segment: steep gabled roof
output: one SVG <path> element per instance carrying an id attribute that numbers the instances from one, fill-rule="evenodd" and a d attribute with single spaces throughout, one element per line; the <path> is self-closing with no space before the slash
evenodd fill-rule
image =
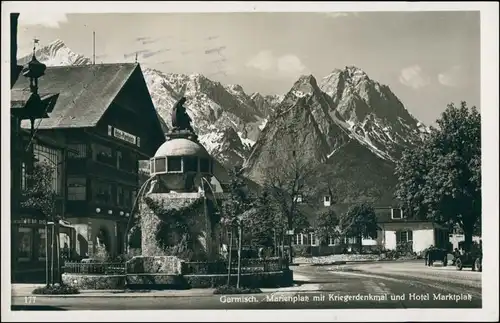
<path id="1" fill-rule="evenodd" d="M 139 64 L 129 63 L 122 64 L 106 64 L 71 66 L 48 67 L 38 83 L 40 93 L 46 93 L 59 94 L 53 110 L 49 113 L 50 117 L 35 121 L 39 129 L 94 127 L 101 118 Z M 29 91 L 29 79 L 20 76 L 11 91 L 12 98 L 23 98 Z M 29 122 L 23 122 L 22 127 L 29 127 Z"/>

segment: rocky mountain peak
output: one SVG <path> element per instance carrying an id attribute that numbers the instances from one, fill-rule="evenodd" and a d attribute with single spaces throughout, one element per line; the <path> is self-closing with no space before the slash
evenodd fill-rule
<path id="1" fill-rule="evenodd" d="M 306 99 L 312 97 L 316 95 L 321 95 L 320 89 L 314 76 L 312 75 L 301 75 L 298 79 L 293 85 L 292 87 L 282 100 L 283 106 L 285 109 L 290 106 L 294 104 L 298 100 L 303 98 Z"/>
<path id="2" fill-rule="evenodd" d="M 255 92 L 251 94 L 250 97 L 253 100 L 264 100 L 264 96 L 258 92 Z"/>
<path id="3" fill-rule="evenodd" d="M 66 47 L 66 46 L 63 40 L 59 39 L 57 39 L 55 40 L 48 45 L 47 47 L 56 49 L 59 48 Z"/>
<path id="4" fill-rule="evenodd" d="M 57 39 L 47 45 L 39 48 L 35 51 L 35 55 L 38 60 L 49 66 L 81 65 L 87 65 L 92 63 L 90 59 L 82 55 L 77 54 L 67 47 L 64 41 L 60 39 Z M 27 63 L 31 58 L 32 54 L 28 54 L 28 55 L 18 60 L 18 64 L 23 65 Z"/>
<path id="5" fill-rule="evenodd" d="M 296 89 L 307 88 L 314 89 L 318 88 L 318 85 L 316 79 L 313 75 L 303 75 L 299 77 L 299 78 L 294 84 L 292 88 L 292 89 Z"/>
<path id="6" fill-rule="evenodd" d="M 237 84 L 230 84 L 226 86 L 230 91 L 245 95 L 247 95 L 246 94 L 241 85 Z"/>

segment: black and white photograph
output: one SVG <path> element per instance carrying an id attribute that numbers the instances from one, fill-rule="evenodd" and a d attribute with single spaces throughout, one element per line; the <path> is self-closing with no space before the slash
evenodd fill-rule
<path id="1" fill-rule="evenodd" d="M 296 321 L 498 320 L 498 3 L 352 2 L 80 2 L 2 2 L 2 71 L 11 70 L 2 74 L 2 106 L 10 105 L 10 128 L 6 108 L 2 108 L 2 321 L 152 320 L 245 321 L 249 320 Z"/>

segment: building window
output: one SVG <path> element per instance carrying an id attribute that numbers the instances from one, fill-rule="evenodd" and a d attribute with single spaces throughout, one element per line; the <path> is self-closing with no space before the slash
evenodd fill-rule
<path id="1" fill-rule="evenodd" d="M 356 244 L 358 243 L 358 239 L 360 238 L 356 237 L 345 237 L 344 239 L 344 243 L 349 245 L 352 244 Z"/>
<path id="2" fill-rule="evenodd" d="M 21 261 L 29 261 L 32 259 L 33 253 L 33 231 L 31 228 L 19 227 L 18 232 L 19 236 L 18 255 L 18 260 Z"/>
<path id="3" fill-rule="evenodd" d="M 301 245 L 302 243 L 301 234 L 296 234 L 295 239 L 295 244 L 297 245 Z"/>
<path id="4" fill-rule="evenodd" d="M 86 158 L 87 156 L 87 146 L 86 144 L 76 143 L 72 143 L 68 144 L 68 158 L 71 159 L 77 159 Z"/>
<path id="5" fill-rule="evenodd" d="M 117 162 L 116 165 L 117 169 L 121 169 L 122 156 L 122 152 L 121 151 L 117 151 L 116 154 L 117 155 L 116 162 Z"/>
<path id="6" fill-rule="evenodd" d="M 86 178 L 80 177 L 68 177 L 67 179 L 68 193 L 68 200 L 86 200 Z"/>
<path id="7" fill-rule="evenodd" d="M 107 204 L 111 204 L 112 200 L 112 188 L 111 184 L 97 181 L 95 183 L 95 187 L 93 187 L 94 194 L 95 200 L 98 203 Z"/>
<path id="8" fill-rule="evenodd" d="M 118 186 L 117 189 L 117 206 L 119 206 L 120 207 L 125 206 L 125 191 L 122 186 Z"/>
<path id="9" fill-rule="evenodd" d="M 309 235 L 311 235 L 311 245 L 313 245 L 313 246 L 317 244 L 316 234 L 313 232 Z"/>
<path id="10" fill-rule="evenodd" d="M 206 173 L 210 172 L 210 162 L 209 160 L 205 158 L 201 158 L 200 161 L 200 172 L 202 172 Z"/>
<path id="11" fill-rule="evenodd" d="M 124 199 L 123 202 L 124 207 L 128 208 L 132 206 L 132 191 L 129 189 L 123 189 L 123 195 Z"/>
<path id="12" fill-rule="evenodd" d="M 38 256 L 39 260 L 44 260 L 46 257 L 46 249 L 47 239 L 46 230 L 42 228 L 41 228 L 37 230 L 38 236 Z"/>
<path id="13" fill-rule="evenodd" d="M 120 168 L 126 171 L 134 173 L 137 172 L 138 164 L 137 158 L 136 158 L 135 154 L 127 152 L 120 152 L 121 158 L 120 164 Z"/>
<path id="14" fill-rule="evenodd" d="M 115 161 L 113 157 L 112 150 L 111 148 L 98 144 L 94 144 L 93 147 L 93 159 L 99 162 L 105 163 L 111 165 L 115 166 Z"/>
<path id="15" fill-rule="evenodd" d="M 330 196 L 324 196 L 324 202 L 323 200 L 324 206 L 330 206 L 331 204 L 331 200 Z"/>
<path id="16" fill-rule="evenodd" d="M 396 234 L 396 240 L 397 244 L 402 243 L 413 241 L 413 233 L 411 230 L 407 230 L 405 231 L 397 231 Z"/>
<path id="17" fill-rule="evenodd" d="M 302 244 L 305 245 L 310 245 L 311 243 L 310 235 L 308 234 L 302 234 L 303 242 Z"/>
<path id="18" fill-rule="evenodd" d="M 168 167 L 167 170 L 169 172 L 181 172 L 182 170 L 182 161 L 181 157 L 168 157 L 167 160 Z M 156 168 L 155 171 L 156 172 L 157 172 Z"/>
<path id="19" fill-rule="evenodd" d="M 197 172 L 198 170 L 198 158 L 196 157 L 184 157 L 184 172 Z"/>
<path id="20" fill-rule="evenodd" d="M 392 208 L 391 211 L 391 215 L 392 219 L 402 219 L 403 217 L 403 213 L 401 209 L 399 208 Z"/>
<path id="21" fill-rule="evenodd" d="M 368 240 L 376 240 L 378 237 L 378 232 L 376 232 L 372 235 L 374 236 L 367 235 L 363 236 L 363 239 Z"/>
<path id="22" fill-rule="evenodd" d="M 45 164 L 52 168 L 52 172 L 51 187 L 53 191 L 57 194 L 62 194 L 62 151 L 54 148 L 44 146 L 37 144 L 33 144 L 33 151 L 34 157 L 36 162 Z"/>
<path id="23" fill-rule="evenodd" d="M 155 167 L 155 173 L 165 172 L 166 170 L 166 159 L 164 158 L 156 158 L 155 160 L 155 164 L 154 169 Z"/>
<path id="24" fill-rule="evenodd" d="M 117 189 L 117 206 L 123 208 L 128 208 L 132 206 L 132 199 L 133 191 L 129 189 L 118 186 Z"/>

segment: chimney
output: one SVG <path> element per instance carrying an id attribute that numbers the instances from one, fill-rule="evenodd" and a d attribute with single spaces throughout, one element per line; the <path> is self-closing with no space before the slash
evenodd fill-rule
<path id="1" fill-rule="evenodd" d="M 10 56 L 11 64 L 11 89 L 19 75 L 20 70 L 17 65 L 17 35 L 18 21 L 19 13 L 10 13 L 10 24 L 11 32 L 10 30 L 11 42 L 11 58 Z"/>

